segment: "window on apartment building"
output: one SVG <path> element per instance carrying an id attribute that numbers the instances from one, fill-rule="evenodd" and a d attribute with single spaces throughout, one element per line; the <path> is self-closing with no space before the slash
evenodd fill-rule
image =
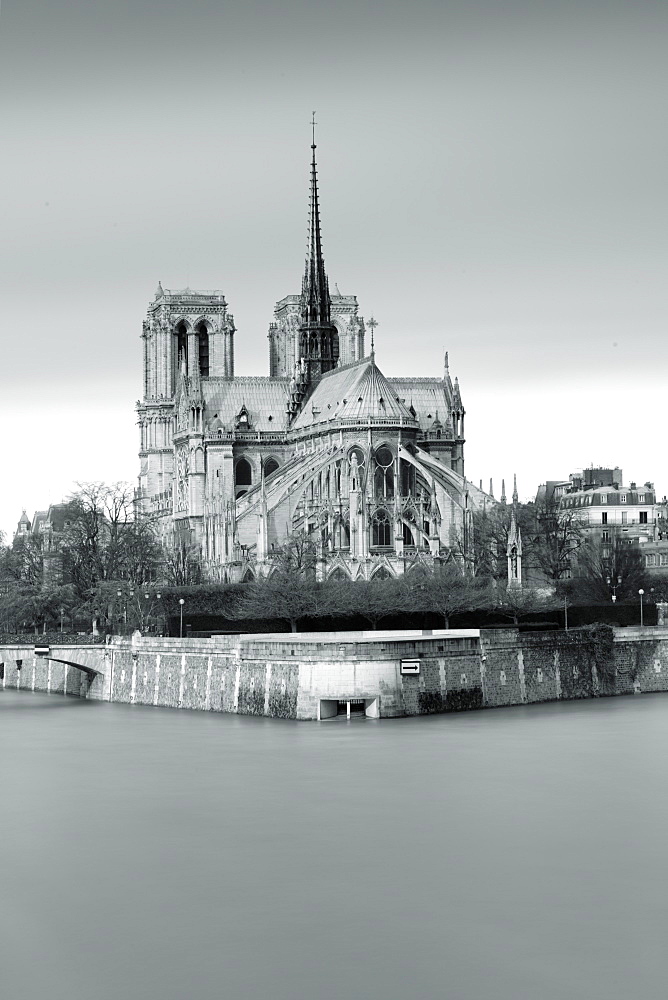
<path id="1" fill-rule="evenodd" d="M 640 511 L 639 514 L 639 523 L 642 524 L 647 524 L 648 522 L 648 512 L 646 511 Z"/>
<path id="2" fill-rule="evenodd" d="M 638 496 L 638 502 L 645 502 L 645 494 L 643 493 L 639 493 Z"/>
<path id="3" fill-rule="evenodd" d="M 610 540 L 610 532 L 607 530 L 603 530 L 602 535 L 602 541 L 605 542 L 609 542 Z"/>
<path id="4" fill-rule="evenodd" d="M 603 524 L 607 524 L 608 522 L 608 516 L 607 512 L 603 512 L 601 515 L 601 523 Z"/>
<path id="5" fill-rule="evenodd" d="M 645 556 L 645 565 L 649 567 L 656 565 L 656 555 L 650 554 Z"/>
<path id="6" fill-rule="evenodd" d="M 627 495 L 625 494 L 620 494 L 620 501 L 621 503 L 625 503 L 627 499 Z"/>
<path id="7" fill-rule="evenodd" d="M 621 518 L 622 524 L 626 524 L 628 520 L 628 512 L 626 511 L 622 511 Z"/>
<path id="8" fill-rule="evenodd" d="M 601 495 L 600 499 L 600 503 L 603 504 L 607 504 L 608 500 L 608 499 L 607 495 Z"/>
<path id="9" fill-rule="evenodd" d="M 668 566 L 668 553 L 662 553 L 660 556 L 660 564 L 663 566 Z"/>

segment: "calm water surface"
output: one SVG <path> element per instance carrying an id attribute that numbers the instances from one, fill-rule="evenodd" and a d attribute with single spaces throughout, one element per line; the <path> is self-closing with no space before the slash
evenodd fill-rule
<path id="1" fill-rule="evenodd" d="M 0 993 L 9 1000 L 121 1000 L 194 1000 L 250 998 L 441 998 L 469 1000 L 666 998 L 668 989 L 668 695 L 657 695 L 393 721 L 312 724 L 105 704 L 0 690 Z"/>

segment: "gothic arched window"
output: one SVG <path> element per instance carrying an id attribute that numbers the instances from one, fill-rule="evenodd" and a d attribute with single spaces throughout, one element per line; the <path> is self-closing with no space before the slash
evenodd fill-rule
<path id="1" fill-rule="evenodd" d="M 270 458 L 265 461 L 264 466 L 264 473 L 265 477 L 269 476 L 273 473 L 279 468 L 279 464 L 276 459 Z"/>
<path id="2" fill-rule="evenodd" d="M 330 575 L 328 579 L 332 580 L 341 581 L 349 581 L 350 578 L 346 572 L 341 567 L 337 567 Z"/>
<path id="3" fill-rule="evenodd" d="M 252 471 L 250 463 L 245 458 L 241 458 L 237 463 L 235 469 L 235 484 L 237 487 L 244 486 L 250 486 L 252 483 Z"/>
<path id="4" fill-rule="evenodd" d="M 178 368 L 185 361 L 187 367 L 188 351 L 188 335 L 186 325 L 184 321 L 180 321 L 175 328 L 177 343 L 177 352 L 176 356 Z"/>
<path id="5" fill-rule="evenodd" d="M 205 377 L 209 376 L 210 363 L 209 358 L 209 335 L 207 327 L 203 321 L 197 325 L 196 330 L 198 337 L 198 351 L 199 371 L 201 376 Z"/>
<path id="6" fill-rule="evenodd" d="M 389 516 L 387 512 L 383 510 L 378 510 L 373 518 L 372 527 L 372 544 L 375 546 L 389 546 L 392 544 L 391 537 L 391 525 Z"/>
<path id="7" fill-rule="evenodd" d="M 401 461 L 401 487 L 403 496 L 414 496 L 416 493 L 416 480 L 415 469 L 412 465 L 405 461 Z"/>
<path id="8" fill-rule="evenodd" d="M 349 467 L 348 471 L 350 478 L 353 465 L 353 454 L 357 460 L 358 478 L 353 487 L 352 480 L 351 480 L 349 485 L 358 490 L 363 485 L 364 479 L 365 458 L 364 453 L 360 448 L 354 447 L 349 453 L 348 457 Z"/>
<path id="9" fill-rule="evenodd" d="M 375 458 L 375 474 L 374 479 L 376 496 L 380 497 L 393 497 L 394 493 L 394 471 L 393 456 L 389 448 L 382 446 L 376 451 Z"/>
<path id="10" fill-rule="evenodd" d="M 381 566 L 373 575 L 371 579 L 374 580 L 384 580 L 391 579 L 391 574 L 387 568 Z"/>
<path id="11" fill-rule="evenodd" d="M 350 547 L 350 531 L 349 522 L 342 518 L 337 518 L 334 527 L 333 540 L 335 549 L 346 549 Z"/>

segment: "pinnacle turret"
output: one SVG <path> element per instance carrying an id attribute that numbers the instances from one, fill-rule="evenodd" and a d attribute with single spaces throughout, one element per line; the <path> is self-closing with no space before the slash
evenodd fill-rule
<path id="1" fill-rule="evenodd" d="M 462 407 L 462 403 L 458 377 L 455 377 L 454 385 L 453 398 L 453 402 L 455 409 L 461 411 Z"/>

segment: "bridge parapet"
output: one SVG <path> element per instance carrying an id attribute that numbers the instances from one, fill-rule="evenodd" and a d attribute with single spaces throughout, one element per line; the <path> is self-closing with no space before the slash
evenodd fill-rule
<path id="1" fill-rule="evenodd" d="M 47 644 L 42 637 L 36 637 L 36 643 L 4 644 L 0 647 L 0 685 L 4 688 L 39 691 L 86 697 L 95 689 L 104 690 L 106 678 L 109 672 L 109 655 L 105 646 L 97 644 Z"/>

